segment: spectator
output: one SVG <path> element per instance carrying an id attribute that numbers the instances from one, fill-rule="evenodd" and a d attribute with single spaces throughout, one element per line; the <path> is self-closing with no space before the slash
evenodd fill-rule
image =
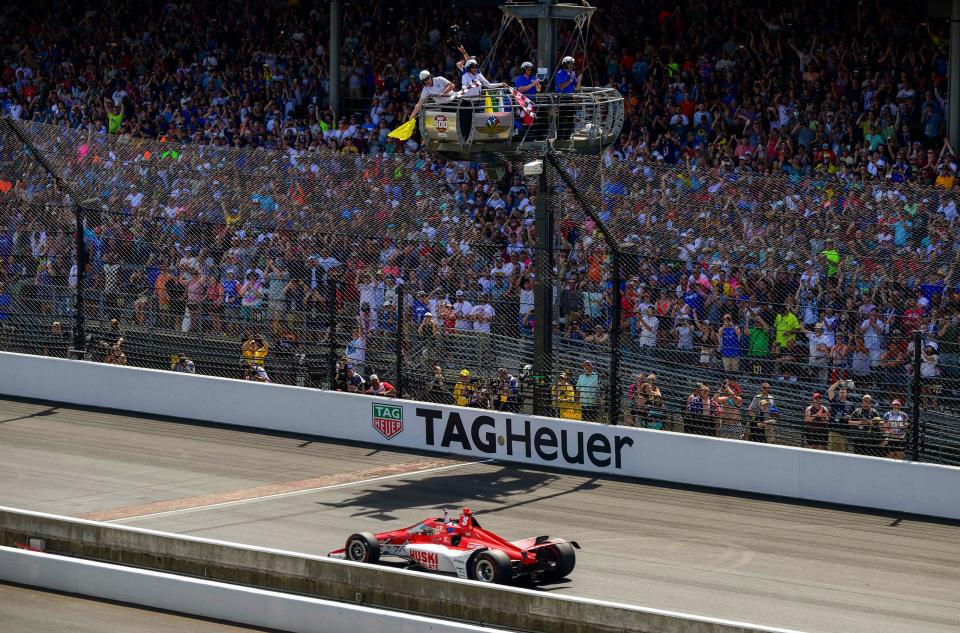
<path id="1" fill-rule="evenodd" d="M 354 334 L 354 338 L 350 340 L 345 349 L 345 356 L 349 364 L 353 366 L 358 373 L 363 372 L 366 366 L 366 355 L 368 347 L 367 337 L 362 326 L 358 326 Z"/>
<path id="2" fill-rule="evenodd" d="M 377 374 L 371 374 L 367 385 L 363 393 L 385 397 L 393 397 L 397 395 L 394 387 L 390 382 L 380 380 Z"/>
<path id="3" fill-rule="evenodd" d="M 172 358 L 171 368 L 174 372 L 183 373 L 196 374 L 195 362 L 184 353 L 180 352 Z"/>
<path id="4" fill-rule="evenodd" d="M 808 340 L 809 352 L 809 364 L 811 371 L 811 377 L 820 382 L 826 382 L 828 378 L 829 357 L 830 351 L 833 346 L 832 341 L 832 337 L 825 333 L 823 323 L 817 322 L 812 333 L 804 327 L 801 331 L 806 335 Z"/>
<path id="5" fill-rule="evenodd" d="M 352 393 L 364 393 L 366 381 L 361 374 L 356 372 L 353 364 L 348 363 L 344 365 L 345 373 L 345 387 L 347 392 Z"/>
<path id="6" fill-rule="evenodd" d="M 653 306 L 648 305 L 643 309 L 638 318 L 639 330 L 638 342 L 641 350 L 646 350 L 649 355 L 657 345 L 657 340 L 659 324 L 659 319 L 655 314 Z"/>
<path id="7" fill-rule="evenodd" d="M 828 426 L 830 418 L 830 412 L 822 402 L 822 395 L 818 391 L 812 395 L 812 402 L 804 410 L 803 446 L 808 448 L 823 449 L 828 448 Z"/>
<path id="8" fill-rule="evenodd" d="M 685 409 L 684 426 L 685 432 L 701 435 L 716 436 L 716 424 L 713 418 L 713 404 L 708 385 L 701 383 L 687 398 Z"/>
<path id="9" fill-rule="evenodd" d="M 254 382 L 269 383 L 271 382 L 270 378 L 265 369 L 262 365 L 257 365 L 255 364 L 245 369 L 245 379 Z"/>
<path id="10" fill-rule="evenodd" d="M 744 439 L 757 442 L 767 442 L 767 437 L 766 422 L 769 418 L 769 409 L 775 405 L 776 399 L 772 394 L 769 382 L 762 382 L 760 392 L 753 397 L 748 408 L 749 417 L 746 428 L 744 432 Z"/>
<path id="11" fill-rule="evenodd" d="M 500 411 L 515 412 L 519 412 L 519 381 L 511 374 L 506 369 L 501 367 L 497 371 L 496 388 L 494 402 L 494 408 Z"/>
<path id="12" fill-rule="evenodd" d="M 766 419 L 761 423 L 764 430 L 765 438 L 766 443 L 776 443 L 780 430 L 780 423 L 779 421 L 780 411 L 777 406 L 771 405 L 767 407 L 767 414 Z M 761 406 L 761 413 L 764 411 Z"/>
<path id="13" fill-rule="evenodd" d="M 888 452 L 887 456 L 896 459 L 904 459 L 904 454 L 910 423 L 910 419 L 908 414 L 902 410 L 902 402 L 898 399 L 894 399 L 891 403 L 891 409 L 883 415 L 883 423 L 885 428 L 886 440 L 886 445 Z"/>
<path id="14" fill-rule="evenodd" d="M 791 305 L 785 303 L 777 313 L 774 320 L 774 324 L 776 331 L 776 342 L 782 356 L 785 350 L 790 350 L 795 341 L 797 333 L 801 331 L 801 325 L 797 317 L 794 313 Z"/>
<path id="15" fill-rule="evenodd" d="M 717 338 L 720 342 L 720 354 L 722 359 L 724 372 L 728 374 L 740 372 L 740 341 L 742 334 L 740 327 L 734 325 L 731 314 L 724 314 L 723 318 L 723 322 L 718 329 Z"/>
<path id="16" fill-rule="evenodd" d="M 62 323 L 58 321 L 54 321 L 51 325 L 51 329 L 43 350 L 43 355 L 61 358 L 69 358 L 72 345 L 71 339 L 68 333 L 64 331 Z"/>
<path id="17" fill-rule="evenodd" d="M 582 419 L 596 423 L 600 396 L 600 386 L 599 375 L 594 372 L 592 361 L 586 359 L 582 364 L 583 371 L 579 376 L 576 382 L 576 393 L 581 406 Z"/>
<path id="18" fill-rule="evenodd" d="M 560 372 L 556 382 L 552 389 L 552 398 L 559 418 L 574 420 L 582 420 L 581 404 L 578 402 L 576 393 L 574 388 L 570 383 L 566 372 Z"/>
<path id="19" fill-rule="evenodd" d="M 127 360 L 123 348 L 124 339 L 121 337 L 113 344 L 109 348 L 104 358 L 104 363 L 118 365 L 127 365 Z"/>
<path id="20" fill-rule="evenodd" d="M 463 369 L 459 372 L 459 377 L 453 388 L 453 402 L 458 406 L 467 406 L 469 402 L 473 389 L 470 380 L 470 374 L 469 370 Z"/>
<path id="21" fill-rule="evenodd" d="M 716 410 L 718 423 L 716 436 L 731 439 L 743 439 L 743 430 L 741 422 L 741 412 L 742 398 L 740 394 L 741 388 L 737 383 L 727 379 L 723 383 L 714 398 L 714 406 Z"/>
<path id="22" fill-rule="evenodd" d="M 852 388 L 853 382 L 848 380 L 839 380 L 831 384 L 827 392 L 830 411 L 830 419 L 828 435 L 828 450 L 839 452 L 847 452 L 849 443 L 848 436 L 852 417 L 856 406 L 848 399 L 848 389 Z"/>
<path id="23" fill-rule="evenodd" d="M 638 374 L 636 380 L 628 390 L 627 398 L 630 404 L 630 415 L 629 422 L 631 426 L 639 426 L 644 428 L 663 429 L 662 407 L 663 403 L 663 397 L 659 389 L 656 385 L 656 374 L 650 374 L 644 377 L 642 374 Z"/>
<path id="24" fill-rule="evenodd" d="M 602 325 L 596 325 L 591 333 L 586 335 L 583 339 L 587 342 L 598 346 L 609 345 L 609 336 Z"/>
<path id="25" fill-rule="evenodd" d="M 269 346 L 261 335 L 250 333 L 241 348 L 241 352 L 244 363 L 248 366 L 263 366 L 265 358 L 269 353 Z"/>
<path id="26" fill-rule="evenodd" d="M 852 428 L 850 434 L 852 447 L 855 453 L 867 455 L 876 455 L 879 448 L 878 443 L 883 436 L 881 425 L 877 423 L 882 421 L 882 417 L 877 409 L 872 406 L 872 397 L 866 393 L 862 398 L 861 405 L 853 410 L 850 416 L 849 424 Z"/>
<path id="27" fill-rule="evenodd" d="M 427 385 L 426 392 L 429 401 L 444 404 L 451 404 L 453 403 L 450 391 L 441 367 L 435 364 L 430 380 Z"/>

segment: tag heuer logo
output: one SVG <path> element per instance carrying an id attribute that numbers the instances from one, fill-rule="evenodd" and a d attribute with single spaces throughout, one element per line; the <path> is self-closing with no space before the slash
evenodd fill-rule
<path id="1" fill-rule="evenodd" d="M 402 406 L 381 404 L 374 403 L 373 406 L 373 414 L 372 425 L 384 438 L 391 439 L 403 430 L 403 413 Z"/>

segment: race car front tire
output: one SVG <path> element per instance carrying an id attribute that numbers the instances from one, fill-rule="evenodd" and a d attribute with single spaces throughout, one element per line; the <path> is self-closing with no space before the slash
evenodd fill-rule
<path id="1" fill-rule="evenodd" d="M 502 550 L 487 550 L 478 553 L 472 558 L 470 566 L 470 577 L 478 581 L 493 584 L 509 584 L 513 577 L 513 568 L 510 558 Z"/>
<path id="2" fill-rule="evenodd" d="M 380 546 L 373 534 L 366 532 L 359 532 L 351 535 L 347 540 L 345 548 L 346 559 L 357 562 L 372 563 L 378 562 L 380 555 Z"/>
<path id="3" fill-rule="evenodd" d="M 538 560 L 544 558 L 555 563 L 554 567 L 543 574 L 543 578 L 548 581 L 558 581 L 568 576 L 573 571 L 576 561 L 575 547 L 570 543 L 564 542 L 559 542 L 538 550 L 537 555 Z"/>

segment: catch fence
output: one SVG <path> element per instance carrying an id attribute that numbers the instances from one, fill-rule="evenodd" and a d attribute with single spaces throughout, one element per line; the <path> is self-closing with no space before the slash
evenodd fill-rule
<path id="1" fill-rule="evenodd" d="M 177 144 L 6 121 L 0 128 L 0 255 L 5 260 L 0 298 L 0 346 L 8 350 L 65 357 L 79 352 L 91 360 L 329 389 L 392 390 L 400 397 L 528 413 L 539 407 L 563 417 L 945 463 L 960 463 L 957 343 L 960 335 L 956 297 L 955 194 L 901 183 L 842 180 L 837 174 L 756 175 L 690 161 L 679 166 L 618 156 L 556 156 L 545 187 L 509 162 L 500 168 L 436 160 L 422 154 L 373 156 Z M 537 238 L 537 198 L 545 196 L 555 219 L 552 245 Z M 533 368 L 536 336 L 547 327 L 553 344 L 549 372 Z M 618 345 L 611 345 L 614 262 L 622 279 Z M 541 281 L 553 288 L 552 322 L 537 317 L 535 289 Z M 538 248 L 551 251 L 555 267 L 536 279 Z M 849 404 L 827 401 L 845 388 Z M 612 352 L 621 371 L 611 383 Z"/>

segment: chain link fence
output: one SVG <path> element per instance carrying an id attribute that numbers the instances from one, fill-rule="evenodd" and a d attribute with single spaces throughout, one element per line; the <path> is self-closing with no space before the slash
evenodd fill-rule
<path id="1" fill-rule="evenodd" d="M 512 162 L 498 167 L 436 160 L 421 154 L 362 155 L 324 152 L 250 150 L 106 136 L 36 124 L 0 124 L 0 254 L 5 262 L 0 291 L 0 348 L 65 357 L 75 348 L 74 328 L 83 327 L 83 353 L 90 360 L 530 413 L 538 392 L 558 417 L 884 456 L 960 464 L 957 261 L 955 193 L 888 181 L 842 180 L 828 173 L 775 176 L 698 167 L 695 156 L 679 167 L 614 157 L 557 156 L 544 189 Z M 535 338 L 548 327 L 553 349 L 550 372 L 533 372 Z M 552 245 L 538 239 L 535 209 L 544 195 L 555 218 Z M 538 319 L 534 290 L 541 281 L 553 288 L 553 323 Z M 619 336 L 615 342 L 613 273 L 614 251 L 621 275 Z M 537 249 L 552 247 L 554 268 L 536 277 Z M 75 213 L 81 208 L 83 258 L 78 257 Z M 614 349 L 620 372 L 611 376 Z"/>

